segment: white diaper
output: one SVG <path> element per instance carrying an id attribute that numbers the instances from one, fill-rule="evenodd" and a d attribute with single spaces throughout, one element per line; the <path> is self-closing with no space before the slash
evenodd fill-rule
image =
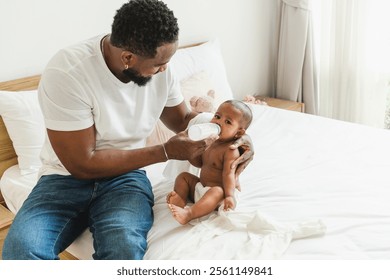
<path id="1" fill-rule="evenodd" d="M 207 187 L 209 186 L 204 187 L 201 182 L 198 182 L 195 187 L 194 197 L 194 201 L 195 203 L 200 200 L 203 196 L 210 188 L 211 187 Z"/>

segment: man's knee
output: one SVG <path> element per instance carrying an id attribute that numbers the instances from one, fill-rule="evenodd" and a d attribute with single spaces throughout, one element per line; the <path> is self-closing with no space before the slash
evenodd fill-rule
<path id="1" fill-rule="evenodd" d="M 94 244 L 99 248 L 95 248 L 96 251 L 93 256 L 94 259 L 117 260 L 142 260 L 147 248 L 146 233 L 138 233 L 133 230 L 129 232 L 122 231 L 121 235 L 115 234 L 116 238 L 109 238 Z M 122 242 L 118 242 L 119 239 Z M 113 235 L 110 236 L 113 237 Z"/>
<path id="2" fill-rule="evenodd" d="M 25 233 L 12 232 L 11 229 L 4 242 L 2 257 L 5 260 L 44 260 L 57 259 L 58 257 L 53 252 L 53 250 L 48 250 L 46 245 L 44 247 L 44 240 L 40 240 L 30 233 L 24 232 Z"/>

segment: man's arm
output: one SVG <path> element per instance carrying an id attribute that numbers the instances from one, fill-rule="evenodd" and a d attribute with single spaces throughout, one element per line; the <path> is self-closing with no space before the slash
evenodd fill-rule
<path id="1" fill-rule="evenodd" d="M 95 127 L 92 126 L 86 129 L 75 131 L 58 131 L 47 129 L 48 135 L 52 146 L 60 161 L 71 174 L 77 178 L 86 179 L 108 177 L 116 176 L 154 163 L 166 161 L 167 159 L 162 145 L 158 145 L 144 148 L 129 150 L 120 150 L 114 149 L 96 150 L 96 142 Z M 164 145 L 168 155 L 169 159 L 187 160 L 203 153 L 204 151 L 215 139 L 207 139 L 195 142 L 190 140 L 186 132 L 181 132 L 170 139 Z M 166 108 L 163 113 L 164 119 L 170 121 L 169 126 L 177 131 L 188 125 L 188 121 L 197 114 L 191 114 L 184 103 L 171 108 Z"/>
<path id="2" fill-rule="evenodd" d="M 183 102 L 176 106 L 170 107 L 165 107 L 162 113 L 160 118 L 161 120 L 168 128 L 177 133 L 186 129 L 190 120 L 195 117 L 198 113 L 190 110 L 187 106 L 184 100 Z"/>
<path id="3" fill-rule="evenodd" d="M 140 149 L 128 150 L 118 150 L 114 149 L 96 150 L 96 143 L 95 126 L 89 128 L 77 131 L 56 131 L 47 129 L 48 135 L 52 146 L 60 161 L 71 174 L 76 177 L 82 179 L 86 179 L 108 177 L 116 176 L 154 163 L 166 161 L 166 157 L 162 145 L 154 146 Z"/>

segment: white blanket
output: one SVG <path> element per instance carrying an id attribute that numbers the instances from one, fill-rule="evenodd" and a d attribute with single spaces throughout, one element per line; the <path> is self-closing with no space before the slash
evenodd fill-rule
<path id="1" fill-rule="evenodd" d="M 223 211 L 222 205 L 216 214 L 212 214 L 209 218 L 200 222 L 195 225 L 180 239 L 170 244 L 166 249 L 163 254 L 157 257 L 161 259 L 204 259 L 204 252 L 208 251 L 213 253 L 213 259 L 279 259 L 287 249 L 292 240 L 318 235 L 324 234 L 326 229 L 325 225 L 319 220 L 315 221 L 311 221 L 295 224 L 280 224 L 258 211 L 245 212 L 229 211 Z M 229 238 L 223 242 L 213 242 L 219 237 L 233 231 L 241 234 L 245 233 L 246 238 L 235 239 L 232 243 Z M 218 243 L 217 247 L 213 246 Z"/>

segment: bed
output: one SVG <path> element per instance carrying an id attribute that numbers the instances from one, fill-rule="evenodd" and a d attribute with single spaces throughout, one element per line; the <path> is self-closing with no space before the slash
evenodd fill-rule
<path id="1" fill-rule="evenodd" d="M 146 167 L 147 173 L 151 180 L 155 197 L 154 215 L 155 221 L 148 237 L 148 249 L 144 259 L 342 259 L 390 259 L 390 177 L 390 131 L 325 118 L 261 105 L 250 104 L 255 118 L 248 131 L 255 145 L 255 158 L 240 177 L 242 189 L 237 208 L 229 212 L 217 211 L 205 219 L 183 226 L 174 220 L 166 204 L 166 195 L 172 188 L 174 179 L 180 171 L 186 170 L 196 173 L 196 169 L 185 162 L 171 161 Z M 1 192 L 9 209 L 16 213 L 35 184 L 39 167 L 39 150 L 44 136 L 44 128 L 36 98 L 39 75 L 0 83 L 0 154 Z M 179 77 L 186 100 L 199 93 L 206 94 L 211 89 L 216 91 L 216 103 L 233 97 L 226 75 L 218 40 L 211 40 L 203 44 L 179 50 L 170 64 Z M 91 234 L 87 229 L 66 251 L 79 259 L 91 259 L 93 251 Z M 146 144 L 162 143 L 173 134 L 159 122 Z M 196 121 L 200 122 L 209 115 L 205 113 Z"/>

